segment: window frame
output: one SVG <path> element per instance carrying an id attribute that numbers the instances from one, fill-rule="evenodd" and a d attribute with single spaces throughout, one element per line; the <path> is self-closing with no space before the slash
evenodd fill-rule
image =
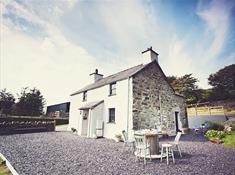
<path id="1" fill-rule="evenodd" d="M 84 91 L 83 94 L 83 101 L 87 101 L 87 91 Z"/>
<path id="2" fill-rule="evenodd" d="M 116 112 L 115 108 L 109 108 L 108 111 L 109 117 L 108 115 L 109 119 L 108 117 L 108 123 L 115 123 L 116 113 Z"/>
<path id="3" fill-rule="evenodd" d="M 116 94 L 116 88 L 117 90 L 116 86 L 116 82 L 112 82 L 114 83 L 110 83 L 109 86 L 109 96 L 117 95 Z"/>

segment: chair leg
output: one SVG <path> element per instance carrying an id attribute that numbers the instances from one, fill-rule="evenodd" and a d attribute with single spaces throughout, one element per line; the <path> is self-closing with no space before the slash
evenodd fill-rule
<path id="1" fill-rule="evenodd" d="M 163 155 L 164 151 L 163 153 L 164 149 L 162 146 L 161 151 L 161 163 L 162 161 Z"/>
<path id="2" fill-rule="evenodd" d="M 144 164 L 146 164 L 146 153 L 147 149 L 145 149 L 144 152 Z"/>
<path id="3" fill-rule="evenodd" d="M 182 156 L 181 151 L 179 145 L 177 145 L 177 148 L 180 155 L 181 158 Z"/>
<path id="4" fill-rule="evenodd" d="M 136 149 L 136 160 L 139 161 L 139 158 L 138 157 L 140 153 L 139 154 L 139 149 Z"/>
<path id="5" fill-rule="evenodd" d="M 175 163 L 175 162 L 173 150 L 174 149 L 170 148 L 171 150 L 171 154 L 173 161 L 174 165 Z"/>
<path id="6" fill-rule="evenodd" d="M 166 151 L 167 159 L 167 166 L 169 163 L 169 159 L 168 161 L 169 158 L 168 147 L 166 147 Z"/>
<path id="7" fill-rule="evenodd" d="M 133 141 L 132 146 L 132 151 L 134 155 L 135 150 L 135 146 Z"/>

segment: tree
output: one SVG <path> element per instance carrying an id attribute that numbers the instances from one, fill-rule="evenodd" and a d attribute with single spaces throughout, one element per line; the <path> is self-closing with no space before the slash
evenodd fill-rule
<path id="1" fill-rule="evenodd" d="M 199 81 L 196 78 L 192 77 L 192 74 L 187 74 L 181 77 L 179 77 L 171 76 L 167 77 L 169 82 L 175 91 L 180 94 L 184 95 L 187 99 L 187 103 L 194 103 L 198 101 L 199 99 L 200 91 L 198 91 L 198 87 L 195 83 Z"/>
<path id="2" fill-rule="evenodd" d="M 45 101 L 41 93 L 38 89 L 35 88 L 28 90 L 28 88 L 23 88 L 20 95 L 19 96 L 18 100 L 19 100 L 17 104 L 16 102 L 16 107 L 15 111 L 16 115 L 29 116 L 38 116 L 43 114 L 43 108 L 45 104 Z"/>
<path id="3" fill-rule="evenodd" d="M 235 97 L 235 64 L 234 64 L 227 66 L 220 70 L 214 74 L 211 74 L 208 79 L 208 83 L 213 87 L 214 93 L 212 94 L 214 99 L 216 100 L 229 99 L 234 99 Z"/>
<path id="4" fill-rule="evenodd" d="M 12 114 L 12 108 L 15 103 L 15 99 L 13 95 L 9 92 L 6 91 L 6 89 L 4 89 L 0 91 L 0 114 L 2 117 L 2 114 L 5 114 L 6 116 L 10 114 Z"/>

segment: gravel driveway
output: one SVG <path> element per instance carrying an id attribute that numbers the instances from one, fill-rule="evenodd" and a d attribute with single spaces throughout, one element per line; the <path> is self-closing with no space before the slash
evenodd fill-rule
<path id="1" fill-rule="evenodd" d="M 117 143 L 111 140 L 105 139 L 93 139 L 83 138 L 68 132 L 49 132 L 47 133 L 39 133 L 15 135 L 4 136 L 0 136 L 0 152 L 5 155 L 15 168 L 20 175 L 34 175 L 45 174 L 54 175 L 91 174 L 131 174 L 135 175 L 140 174 L 162 174 L 166 175 L 173 174 L 183 174 L 187 175 L 192 174 L 211 174 L 216 175 L 220 174 L 235 175 L 235 149 L 224 148 L 222 145 L 216 145 L 206 141 L 202 136 L 194 135 L 183 135 L 181 141 L 182 146 L 183 158 L 180 158 L 176 152 L 176 164 L 171 164 L 167 166 L 165 161 L 161 163 L 160 160 L 153 160 L 152 162 L 148 162 L 145 167 L 142 162 L 136 162 L 135 157 L 128 150 L 123 147 L 123 143 Z"/>

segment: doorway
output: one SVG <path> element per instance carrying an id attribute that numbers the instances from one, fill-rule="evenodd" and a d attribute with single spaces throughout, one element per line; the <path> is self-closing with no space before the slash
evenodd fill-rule
<path id="1" fill-rule="evenodd" d="M 87 136 L 88 130 L 88 122 L 89 110 L 83 110 L 82 115 L 82 130 L 81 135 L 86 136 Z"/>
<path id="2" fill-rule="evenodd" d="M 178 132 L 182 132 L 181 131 L 179 128 L 179 112 L 177 111 L 175 111 L 175 123 L 176 129 L 176 133 Z"/>

